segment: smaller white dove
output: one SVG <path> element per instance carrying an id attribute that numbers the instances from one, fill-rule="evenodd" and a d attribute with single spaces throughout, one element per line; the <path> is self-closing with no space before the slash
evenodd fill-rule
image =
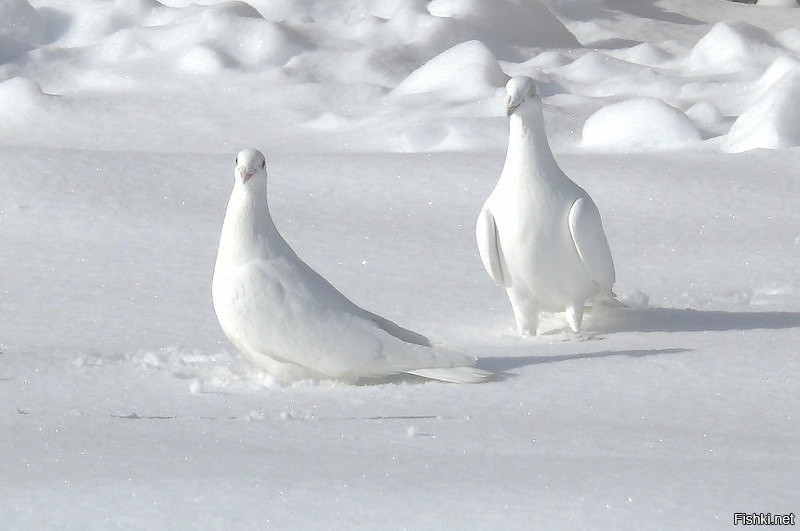
<path id="1" fill-rule="evenodd" d="M 586 191 L 566 176 L 557 163 L 550 148 L 544 124 L 542 103 L 532 79 L 524 75 L 510 78 L 507 87 L 506 111 L 510 121 L 509 145 L 503 169 L 496 186 L 486 201 L 477 219 L 476 234 L 479 253 L 485 268 L 496 283 L 506 289 L 520 333 L 536 335 L 540 312 L 566 312 L 568 324 L 575 333 L 579 332 L 586 304 L 589 300 L 618 303 L 611 289 L 615 279 L 614 265 L 597 207 Z"/>
<path id="2" fill-rule="evenodd" d="M 357 382 L 363 379 L 380 379 L 400 372 L 448 382 L 471 383 L 486 380 L 491 373 L 472 367 L 476 360 L 460 351 L 431 343 L 425 336 L 403 328 L 354 304 L 297 256 L 275 227 L 267 202 L 267 175 L 264 155 L 257 150 L 245 149 L 238 153 L 234 173 L 234 186 L 226 209 L 212 283 L 213 305 L 222 329 L 236 348 L 281 381 L 288 382 L 305 379 Z"/>

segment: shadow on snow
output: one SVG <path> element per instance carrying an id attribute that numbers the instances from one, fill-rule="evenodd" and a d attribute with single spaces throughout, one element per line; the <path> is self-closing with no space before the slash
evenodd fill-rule
<path id="1" fill-rule="evenodd" d="M 534 365 L 554 363 L 587 359 L 596 359 L 621 356 L 636 358 L 692 352 L 692 349 L 678 348 L 666 348 L 665 349 L 641 350 L 603 351 L 599 352 L 545 356 L 499 357 L 491 357 L 481 358 L 477 364 L 479 368 L 497 373 L 502 377 L 505 372 L 511 370 Z"/>
<path id="2" fill-rule="evenodd" d="M 800 327 L 800 313 L 792 312 L 734 312 L 668 308 L 651 308 L 635 311 L 613 310 L 598 315 L 592 321 L 591 329 L 600 333 L 633 332 L 689 332 L 722 331 L 769 329 L 774 330 Z"/>

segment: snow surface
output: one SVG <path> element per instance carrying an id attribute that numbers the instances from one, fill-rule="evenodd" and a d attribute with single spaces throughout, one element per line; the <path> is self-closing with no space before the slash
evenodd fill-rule
<path id="1" fill-rule="evenodd" d="M 247 3 L 138 0 L 0 0 L 0 369 L 0 527 L 11 529 L 349 529 L 588 529 L 714 529 L 732 527 L 733 512 L 797 513 L 799 488 L 800 200 L 800 116 L 797 112 L 800 10 L 715 0 L 548 0 L 523 2 L 476 0 L 263 0 Z M 478 366 L 502 373 L 497 381 L 472 387 L 404 380 L 363 387 L 308 382 L 285 388 L 243 360 L 224 339 L 210 305 L 210 278 L 235 154 L 248 145 L 268 153 L 272 209 L 279 228 L 298 253 L 359 305 L 482 357 Z M 561 314 L 549 318 L 550 333 L 536 339 L 516 337 L 505 294 L 484 275 L 474 242 L 474 221 L 502 166 L 507 134 L 501 74 L 534 76 L 544 97 L 547 126 L 560 165 L 598 202 L 617 268 L 617 291 L 631 310 L 595 310 L 585 322 L 594 339 L 574 341 Z"/>

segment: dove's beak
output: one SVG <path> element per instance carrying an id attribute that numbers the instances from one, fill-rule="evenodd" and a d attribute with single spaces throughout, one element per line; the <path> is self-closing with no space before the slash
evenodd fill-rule
<path id="1" fill-rule="evenodd" d="M 512 101 L 507 101 L 506 106 L 506 117 L 510 117 L 519 106 L 521 102 L 517 101 L 516 102 Z"/>
<path id="2" fill-rule="evenodd" d="M 237 166 L 236 170 L 243 184 L 247 182 L 251 178 L 255 172 L 255 169 L 250 169 L 245 166 Z"/>

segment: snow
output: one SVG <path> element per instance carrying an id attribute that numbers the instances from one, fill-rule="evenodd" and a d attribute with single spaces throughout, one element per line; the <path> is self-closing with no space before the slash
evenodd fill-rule
<path id="1" fill-rule="evenodd" d="M 797 0 L 758 0 L 755 4 L 759 6 L 780 7 L 798 7 Z"/>
<path id="2" fill-rule="evenodd" d="M 503 87 L 507 78 L 501 69 L 497 59 L 485 45 L 478 41 L 473 40 L 456 45 L 430 60 L 406 77 L 394 90 L 394 94 L 403 95 L 438 92 L 441 99 L 452 99 L 475 100 L 492 94 L 498 87 Z"/>
<path id="3" fill-rule="evenodd" d="M 800 334 L 799 117 L 794 109 L 800 53 L 800 10 L 715 0 L 548 0 L 524 2 L 382 0 L 249 2 L 0 0 L 0 353 L 0 521 L 10 529 L 414 528 L 423 529 L 622 528 L 726 528 L 737 511 L 796 513 Z M 211 308 L 209 283 L 235 154 L 246 145 L 265 150 L 270 168 L 272 210 L 279 228 L 298 253 L 357 304 L 481 357 L 480 367 L 503 373 L 497 381 L 471 387 L 403 380 L 363 387 L 311 382 L 286 387 L 248 363 L 225 340 Z M 591 194 L 600 209 L 617 268 L 617 292 L 632 308 L 591 312 L 585 321 L 592 338 L 581 342 L 564 332 L 564 315 L 550 316 L 548 335 L 519 339 L 504 293 L 484 275 L 474 240 L 474 219 L 502 169 L 507 130 L 499 69 L 507 75 L 528 74 L 539 82 L 552 146 L 563 170 Z M 598 137 L 619 141 L 614 145 L 585 144 L 586 129 L 604 113 Z"/>
<path id="4" fill-rule="evenodd" d="M 719 22 L 694 46 L 688 57 L 689 63 L 693 69 L 700 71 L 713 69 L 717 71 L 730 72 L 737 72 L 747 68 L 751 62 L 775 59 L 780 52 L 776 44 L 769 33 L 761 29 L 742 22 L 734 23 Z"/>
<path id="5" fill-rule="evenodd" d="M 583 144 L 588 148 L 600 149 L 608 151 L 645 151 L 683 147 L 693 142 L 701 140 L 701 135 L 689 118 L 682 112 L 660 100 L 652 98 L 638 98 L 608 105 L 602 108 L 587 119 L 583 128 Z"/>
<path id="6" fill-rule="evenodd" d="M 800 130 L 797 126 L 800 122 L 800 112 L 797 108 L 796 103 L 800 94 L 800 67 L 796 67 L 784 75 L 754 104 L 739 116 L 731 127 L 726 139 L 726 148 L 733 153 L 758 148 L 767 148 L 772 149 L 793 147 L 800 145 Z"/>

